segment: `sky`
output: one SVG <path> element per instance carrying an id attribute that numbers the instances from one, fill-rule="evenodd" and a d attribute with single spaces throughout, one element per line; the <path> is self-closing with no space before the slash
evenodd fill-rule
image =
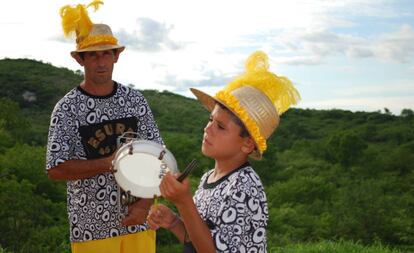
<path id="1" fill-rule="evenodd" d="M 270 70 L 277 75 L 289 77 L 303 98 L 296 107 L 306 109 L 339 109 L 355 111 L 382 111 L 386 108 L 396 115 L 400 115 L 402 109 L 414 109 L 414 0 L 249 0 L 191 0 L 153 0 L 149 1 L 129 0 L 104 0 L 104 4 L 95 12 L 89 8 L 90 19 L 95 23 L 108 23 L 121 44 L 127 46 L 115 67 L 113 79 L 122 83 L 134 85 L 137 89 L 149 89 L 166 90 L 193 98 L 189 88 L 193 86 L 213 95 L 244 70 L 244 62 L 250 54 L 257 50 L 261 50 L 268 54 L 270 61 Z M 88 4 L 92 1 L 34 0 L 7 1 L 2 0 L 0 11 L 0 31 L 1 37 L 0 58 L 28 58 L 75 70 L 83 70 L 69 55 L 75 48 L 74 38 L 65 38 L 62 31 L 59 10 L 64 5 Z"/>

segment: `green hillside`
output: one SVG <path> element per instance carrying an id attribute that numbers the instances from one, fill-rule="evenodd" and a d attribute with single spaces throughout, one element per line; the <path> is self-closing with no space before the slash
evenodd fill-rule
<path id="1" fill-rule="evenodd" d="M 293 109 L 282 116 L 281 123 L 275 134 L 269 141 L 269 147 L 262 161 L 252 163 L 264 182 L 269 204 L 270 219 L 268 232 L 269 252 L 376 252 L 381 253 L 414 252 L 414 112 L 406 108 L 399 116 L 379 112 L 353 112 L 341 110 L 315 110 Z M 14 60 L 5 59 L 0 62 L 0 252 L 67 252 L 69 248 L 66 206 L 66 183 L 49 181 L 45 173 L 45 149 L 50 114 L 56 101 L 82 80 L 81 73 L 39 62 L 25 59 Z M 181 169 L 193 158 L 197 158 L 202 165 L 191 177 L 194 188 L 203 172 L 213 165 L 212 161 L 201 156 L 200 145 L 204 126 L 209 115 L 196 100 L 164 91 L 144 90 L 167 146 L 174 154 Z M 180 247 L 172 236 L 163 230 L 157 235 L 159 252 L 180 252 Z"/>

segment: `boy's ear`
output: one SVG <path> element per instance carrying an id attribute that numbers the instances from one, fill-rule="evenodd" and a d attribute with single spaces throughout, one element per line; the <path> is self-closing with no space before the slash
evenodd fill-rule
<path id="1" fill-rule="evenodd" d="M 255 147 L 255 143 L 251 137 L 246 137 L 241 148 L 241 150 L 243 153 L 250 154 L 254 151 Z"/>

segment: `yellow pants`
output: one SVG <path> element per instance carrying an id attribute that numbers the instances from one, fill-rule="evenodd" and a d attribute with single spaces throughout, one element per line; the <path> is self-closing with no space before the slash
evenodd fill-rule
<path id="1" fill-rule="evenodd" d="M 100 240 L 96 240 L 84 242 L 77 242 L 71 243 L 72 253 L 137 253 L 155 253 L 155 248 L 156 234 L 154 230 L 148 230 L 141 232 L 114 237 Z"/>

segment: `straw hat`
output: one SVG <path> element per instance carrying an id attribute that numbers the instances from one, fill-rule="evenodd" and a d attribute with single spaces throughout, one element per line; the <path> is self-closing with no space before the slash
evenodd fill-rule
<path id="1" fill-rule="evenodd" d="M 236 115 L 243 123 L 256 144 L 256 149 L 250 156 L 259 161 L 267 147 L 266 141 L 271 135 L 277 127 L 279 123 L 279 116 L 289 109 L 291 105 L 295 104 L 300 100 L 300 96 L 290 80 L 285 77 L 280 77 L 268 71 L 269 66 L 267 55 L 260 51 L 256 51 L 246 60 L 246 69 L 244 73 L 237 77 L 215 95 L 211 96 L 197 89 L 191 88 L 192 92 L 203 105 L 211 112 L 217 102 L 223 105 Z"/>
<path id="2" fill-rule="evenodd" d="M 117 49 L 121 52 L 126 48 L 118 44 L 118 40 L 114 37 L 110 27 L 105 24 L 93 24 L 89 17 L 87 9 L 89 7 L 93 7 L 95 12 L 103 2 L 98 0 L 95 0 L 86 6 L 81 4 L 74 6 L 66 5 L 60 9 L 60 15 L 62 19 L 62 26 L 65 36 L 69 36 L 74 33 L 76 34 L 76 41 L 77 45 L 76 50 L 71 52 L 72 57 L 73 56 L 80 52 L 93 51 L 100 51 L 104 50 Z"/>

